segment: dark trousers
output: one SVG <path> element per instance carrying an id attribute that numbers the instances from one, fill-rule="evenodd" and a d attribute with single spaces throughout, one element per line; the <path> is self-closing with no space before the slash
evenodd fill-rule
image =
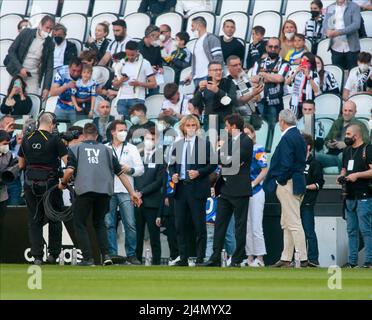
<path id="1" fill-rule="evenodd" d="M 91 259 L 93 256 L 87 225 L 87 221 L 90 214 L 92 211 L 93 226 L 95 230 L 100 250 L 102 255 L 106 255 L 108 252 L 108 243 L 106 227 L 104 221 L 105 215 L 108 211 L 109 207 L 110 197 L 105 194 L 100 194 L 92 192 L 89 192 L 76 197 L 74 211 L 74 228 L 79 247 L 81 249 L 84 259 Z"/>
<path id="2" fill-rule="evenodd" d="M 307 248 L 308 260 L 314 262 L 318 262 L 319 254 L 317 237 L 315 231 L 314 206 L 310 206 L 302 205 L 301 208 L 301 218 L 303 227 L 305 234 L 307 244 Z"/>
<path id="3" fill-rule="evenodd" d="M 43 204 L 42 197 L 45 192 L 45 188 L 31 187 L 25 184 L 24 195 L 29 214 L 28 221 L 29 238 L 31 243 L 31 255 L 36 258 L 42 259 L 44 246 L 43 229 L 45 222 L 49 223 L 48 227 L 49 229 L 48 250 L 49 254 L 56 258 L 58 257 L 61 250 L 62 242 L 62 223 L 49 220 L 46 218 Z M 51 200 L 53 207 L 57 210 L 63 206 L 62 194 L 59 190 L 55 190 L 51 196 Z"/>
<path id="4" fill-rule="evenodd" d="M 177 185 L 177 198 L 175 198 L 175 221 L 178 238 L 179 251 L 181 260 L 186 261 L 190 255 L 190 249 L 188 243 L 189 235 L 188 237 L 189 230 L 188 225 L 188 221 L 191 216 L 196 235 L 196 248 L 197 262 L 203 262 L 205 255 L 206 249 L 207 235 L 205 215 L 206 199 L 196 199 L 190 184 L 180 181 Z"/>
<path id="5" fill-rule="evenodd" d="M 213 253 L 210 259 L 211 260 L 218 263 L 221 261 L 221 252 L 224 247 L 225 238 L 227 229 L 233 213 L 234 214 L 235 222 L 235 230 L 236 248 L 232 256 L 231 263 L 241 263 L 246 256 L 245 251 L 248 207 L 249 203 L 249 197 L 227 197 L 222 194 L 217 203 L 217 210 L 214 235 L 213 248 Z"/>
<path id="6" fill-rule="evenodd" d="M 1 202 L 0 203 L 0 262 L 1 262 L 3 255 L 2 250 L 1 252 L 3 245 L 2 247 L 3 238 L 3 234 L 4 220 L 6 212 L 7 202 L 8 201 L 3 201 Z"/>
<path id="7" fill-rule="evenodd" d="M 163 211 L 162 224 L 166 229 L 164 230 L 163 234 L 167 236 L 167 240 L 169 248 L 170 253 L 170 257 L 172 260 L 176 259 L 179 255 L 176 229 L 175 222 L 174 203 L 174 199 L 172 198 L 168 198 L 169 200 L 169 207 L 168 207 L 164 205 Z"/>
<path id="8" fill-rule="evenodd" d="M 357 66 L 357 57 L 359 52 L 348 52 L 342 53 L 331 50 L 332 56 L 332 64 L 340 66 L 342 69 L 351 71 L 350 70 L 353 68 Z"/>
<path id="9" fill-rule="evenodd" d="M 137 239 L 137 243 L 136 254 L 139 261 L 142 261 L 143 251 L 143 244 L 145 232 L 145 225 L 147 224 L 149 232 L 150 237 L 150 241 L 152 252 L 152 265 L 160 265 L 161 254 L 160 233 L 160 228 L 156 225 L 156 221 L 158 210 L 157 208 L 147 208 L 142 206 L 135 209 L 136 217 Z"/>

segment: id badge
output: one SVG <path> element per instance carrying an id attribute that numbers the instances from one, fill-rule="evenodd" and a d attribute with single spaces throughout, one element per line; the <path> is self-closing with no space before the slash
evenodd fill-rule
<path id="1" fill-rule="evenodd" d="M 150 168 L 154 169 L 156 165 L 155 163 L 149 163 L 148 166 L 148 168 Z"/>
<path id="2" fill-rule="evenodd" d="M 348 163 L 347 171 L 352 171 L 354 168 L 354 160 L 349 160 Z"/>

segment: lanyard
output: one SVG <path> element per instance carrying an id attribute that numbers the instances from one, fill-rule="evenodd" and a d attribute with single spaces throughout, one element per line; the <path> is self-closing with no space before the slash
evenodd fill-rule
<path id="1" fill-rule="evenodd" d="M 124 142 L 122 145 L 122 146 L 120 154 L 120 156 L 119 158 L 116 152 L 115 147 L 111 144 L 113 151 L 113 152 L 115 156 L 118 160 L 119 162 L 120 160 L 124 150 L 125 144 Z"/>

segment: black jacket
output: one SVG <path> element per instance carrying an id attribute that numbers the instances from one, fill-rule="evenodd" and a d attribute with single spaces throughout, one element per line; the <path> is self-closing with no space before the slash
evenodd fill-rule
<path id="1" fill-rule="evenodd" d="M 306 162 L 306 166 L 304 172 L 306 181 L 306 185 L 316 184 L 318 188 L 317 190 L 308 190 L 307 188 L 304 198 L 302 202 L 302 207 L 303 205 L 310 206 L 314 206 L 319 192 L 323 187 L 324 183 L 323 174 L 323 169 L 319 161 L 316 160 L 310 155 Z"/>
<path id="2" fill-rule="evenodd" d="M 9 74 L 14 77 L 19 74 L 20 70 L 22 69 L 22 65 L 27 55 L 29 49 L 33 41 L 36 36 L 37 29 L 33 29 L 25 28 L 17 37 L 12 44 L 9 49 L 8 54 L 4 60 L 4 64 Z M 54 50 L 55 46 L 53 41 L 51 37 L 47 37 L 44 43 L 41 61 L 39 76 L 39 84 L 41 84 L 44 77 L 43 88 L 41 89 L 50 89 L 53 77 L 54 57 Z"/>
<path id="3" fill-rule="evenodd" d="M 150 62 L 151 66 L 157 66 L 162 67 L 163 65 L 163 60 L 161 56 L 161 48 L 159 47 L 149 46 L 151 47 L 146 46 L 143 39 L 139 42 L 138 47 L 139 51 L 142 55 L 144 59 L 148 60 Z"/>
<path id="4" fill-rule="evenodd" d="M 29 96 L 25 96 L 25 100 L 22 101 L 20 95 L 16 95 L 13 97 L 15 101 L 15 105 L 12 107 L 7 105 L 6 103 L 7 97 L 4 98 L 0 108 L 1 113 L 5 114 L 18 115 L 27 115 L 31 111 L 32 105 L 32 101 Z"/>
<path id="5" fill-rule="evenodd" d="M 97 62 L 98 62 L 102 59 L 105 54 L 110 43 L 110 40 L 106 38 L 103 42 L 99 50 L 95 42 L 89 43 L 85 43 L 85 47 L 96 52 L 96 54 Z"/>
<path id="6" fill-rule="evenodd" d="M 77 57 L 78 56 L 78 52 L 75 44 L 67 40 L 66 39 L 67 43 L 66 50 L 65 49 L 64 58 L 64 65 L 69 65 L 69 64 L 73 57 Z"/>
<path id="7" fill-rule="evenodd" d="M 163 200 L 161 189 L 162 188 L 164 171 L 165 167 L 164 164 L 156 164 L 155 159 L 155 153 L 154 153 L 151 160 L 151 163 L 148 164 L 144 163 L 144 168 L 145 170 L 143 176 L 135 177 L 134 180 L 135 190 L 142 192 L 143 207 L 154 208 L 159 208 Z"/>

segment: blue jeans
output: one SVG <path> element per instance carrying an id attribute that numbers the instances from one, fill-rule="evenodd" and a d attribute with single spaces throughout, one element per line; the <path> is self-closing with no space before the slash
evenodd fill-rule
<path id="1" fill-rule="evenodd" d="M 17 179 L 12 182 L 7 184 L 7 189 L 8 195 L 9 197 L 7 201 L 7 205 L 24 205 L 25 203 L 24 199 L 21 197 L 22 191 L 22 185 L 20 177 L 17 178 Z"/>
<path id="2" fill-rule="evenodd" d="M 307 245 L 308 260 L 312 262 L 318 263 L 319 254 L 317 237 L 315 231 L 314 208 L 315 207 L 311 206 L 304 205 L 302 206 L 301 207 L 301 218 L 303 227 L 305 234 Z"/>
<path id="3" fill-rule="evenodd" d="M 75 109 L 69 110 L 65 110 L 57 106 L 54 112 L 56 116 L 57 120 L 69 120 L 72 126 L 76 121 L 77 119 L 77 117 Z"/>
<path id="4" fill-rule="evenodd" d="M 349 263 L 355 265 L 358 263 L 359 237 L 359 229 L 362 234 L 365 246 L 365 263 L 372 263 L 372 197 L 367 199 L 359 200 L 346 200 L 346 209 L 345 207 L 347 225 L 347 229 L 349 241 Z"/>
<path id="5" fill-rule="evenodd" d="M 129 109 L 136 104 L 142 103 L 143 105 L 144 101 L 145 100 L 139 99 L 119 99 L 117 105 L 117 110 L 119 114 L 125 116 L 123 117 L 129 118 Z"/>
<path id="6" fill-rule="evenodd" d="M 338 167 L 340 171 L 342 167 L 342 157 L 343 153 L 342 152 L 338 155 L 327 154 L 319 152 L 320 153 L 316 153 L 316 157 L 317 159 L 321 164 L 323 168 L 334 167 Z"/>
<path id="7" fill-rule="evenodd" d="M 119 207 L 120 216 L 124 226 L 125 234 L 125 249 L 127 257 L 135 256 L 136 247 L 137 243 L 136 238 L 136 224 L 133 204 L 131 202 L 129 194 L 125 193 L 115 193 L 112 197 L 110 201 L 110 211 L 106 214 L 105 219 L 105 223 L 107 228 L 108 238 L 108 245 L 109 253 L 116 256 L 118 251 L 117 246 L 117 208 Z"/>

